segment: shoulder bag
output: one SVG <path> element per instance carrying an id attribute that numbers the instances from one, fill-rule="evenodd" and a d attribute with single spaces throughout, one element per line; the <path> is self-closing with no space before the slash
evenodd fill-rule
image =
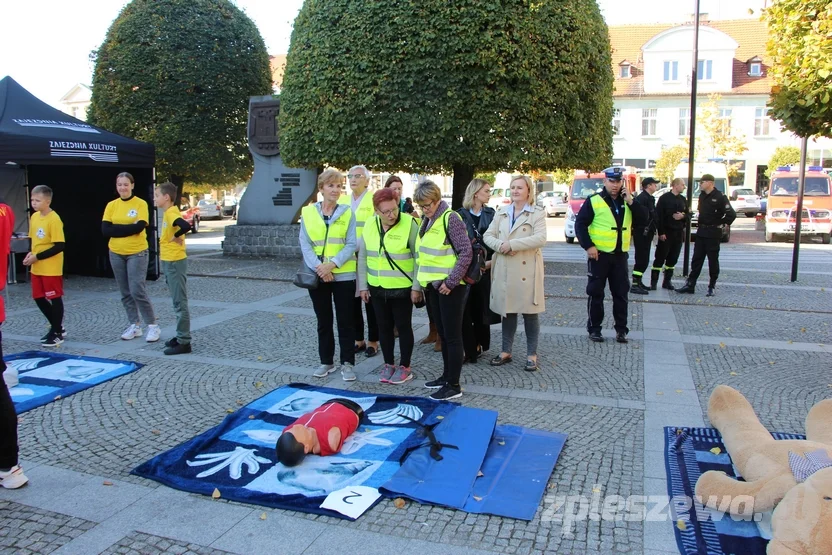
<path id="1" fill-rule="evenodd" d="M 320 278 L 315 271 L 315 270 L 308 267 L 302 258 L 300 266 L 292 283 L 297 287 L 309 290 L 313 290 L 318 288 L 320 282 Z M 323 252 L 318 258 L 319 260 L 323 261 L 325 253 L 326 246 L 330 225 L 327 225 L 325 234 Z"/>
<path id="2" fill-rule="evenodd" d="M 482 271 L 485 267 L 486 252 L 480 240 L 479 233 L 474 229 L 475 236 L 471 241 L 473 254 L 471 262 L 463 279 L 464 282 L 470 285 L 478 283 L 482 277 Z M 459 254 L 450 237 L 448 231 L 448 218 L 450 214 L 447 214 L 443 219 L 444 228 L 448 242 L 456 256 Z"/>

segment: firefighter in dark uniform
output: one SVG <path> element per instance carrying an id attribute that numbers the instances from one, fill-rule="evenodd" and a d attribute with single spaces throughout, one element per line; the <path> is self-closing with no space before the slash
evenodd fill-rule
<path id="1" fill-rule="evenodd" d="M 613 312 L 617 342 L 627 344 L 628 295 L 629 287 L 628 264 L 628 254 L 633 225 L 645 226 L 647 214 L 643 206 L 633 201 L 633 197 L 626 185 L 622 186 L 623 167 L 612 167 L 605 170 L 604 188 L 600 193 L 592 195 L 585 201 L 576 218 L 575 227 L 578 240 L 587 253 L 588 259 L 588 312 L 587 331 L 592 342 L 604 342 L 601 327 L 604 316 L 604 290 L 608 281 L 613 300 Z"/>
<path id="2" fill-rule="evenodd" d="M 714 290 L 719 274 L 719 252 L 723 226 L 732 224 L 736 218 L 736 214 L 730 203 L 728 198 L 715 188 L 713 175 L 704 174 L 700 180 L 699 217 L 694 250 L 691 265 L 691 270 L 686 283 L 682 288 L 675 290 L 679 293 L 695 294 L 695 286 L 702 269 L 705 258 L 708 258 L 710 280 L 706 297 L 714 296 Z"/>
<path id="3" fill-rule="evenodd" d="M 650 290 L 656 290 L 659 276 L 664 271 L 662 289 L 674 290 L 672 279 L 674 271 L 684 240 L 685 225 L 689 214 L 686 201 L 681 194 L 685 187 L 685 180 L 678 178 L 671 182 L 670 191 L 662 195 L 656 204 L 657 220 L 658 243 L 652 267 Z"/>
<path id="4" fill-rule="evenodd" d="M 656 227 L 656 219 L 655 200 L 653 194 L 659 181 L 651 177 L 647 177 L 641 182 L 642 192 L 635 198 L 635 202 L 640 204 L 647 210 L 648 216 L 646 224 L 642 226 L 634 225 L 633 230 L 633 240 L 635 247 L 635 262 L 633 270 L 631 293 L 647 295 L 649 291 L 642 281 L 642 277 L 647 268 L 650 261 L 650 254 L 651 246 Z"/>

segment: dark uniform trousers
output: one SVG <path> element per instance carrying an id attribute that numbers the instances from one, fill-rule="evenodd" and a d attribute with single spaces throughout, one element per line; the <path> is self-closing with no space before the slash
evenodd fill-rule
<path id="1" fill-rule="evenodd" d="M 682 246 L 684 237 L 684 229 L 675 230 L 671 229 L 666 232 L 666 240 L 658 242 L 652 267 L 654 271 L 670 270 L 674 268 L 678 261 Z"/>
<path id="2" fill-rule="evenodd" d="M 632 238 L 635 248 L 635 262 L 633 272 L 634 276 L 641 276 L 647 269 L 650 259 L 651 244 L 655 233 L 651 232 L 645 235 L 645 228 L 634 228 Z"/>
<path id="3" fill-rule="evenodd" d="M 697 233 L 691 265 L 691 271 L 688 277 L 688 283 L 695 284 L 701 272 L 706 256 L 708 260 L 710 280 L 709 287 L 715 287 L 719 274 L 719 257 L 721 238 L 711 238 L 701 237 Z"/>
<path id="4" fill-rule="evenodd" d="M 601 331 L 601 327 L 604 317 L 604 300 L 606 284 L 608 281 L 613 300 L 613 314 L 616 332 L 629 333 L 627 325 L 628 313 L 628 295 L 630 287 L 630 282 L 628 272 L 628 253 L 607 253 L 599 251 L 598 260 L 589 259 L 587 262 L 588 266 L 588 282 L 586 291 L 588 296 L 588 314 L 587 329 L 589 333 Z"/>

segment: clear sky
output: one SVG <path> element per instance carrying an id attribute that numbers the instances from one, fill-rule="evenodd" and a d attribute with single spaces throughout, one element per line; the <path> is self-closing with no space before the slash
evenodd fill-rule
<path id="1" fill-rule="evenodd" d="M 101 44 L 110 25 L 127 2 L 122 0 L 5 0 L 0 8 L 0 78 L 10 75 L 36 96 L 53 105 L 77 83 L 91 84 L 92 67 L 88 55 Z M 288 49 L 293 21 L 304 0 L 231 0 L 249 15 L 259 28 L 270 54 L 285 53 Z M 684 21 L 694 12 L 695 0 L 597 0 L 609 25 Z M 701 0 L 701 11 L 713 19 L 731 19 L 745 17 L 759 17 L 759 9 L 765 5 L 765 0 Z M 749 8 L 755 12 L 749 15 Z"/>

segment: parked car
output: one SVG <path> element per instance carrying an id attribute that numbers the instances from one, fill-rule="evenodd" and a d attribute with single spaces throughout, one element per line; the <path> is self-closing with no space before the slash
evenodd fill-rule
<path id="1" fill-rule="evenodd" d="M 740 189 L 735 189 L 730 196 L 730 204 L 738 214 L 743 212 L 746 217 L 755 217 L 761 210 L 761 204 L 760 197 L 754 193 L 753 189 L 745 188 Z"/>
<path id="2" fill-rule="evenodd" d="M 225 196 L 222 203 L 222 216 L 230 216 L 234 219 L 238 218 L 237 217 L 237 210 L 238 202 L 236 198 L 232 196 Z"/>
<path id="3" fill-rule="evenodd" d="M 185 202 L 180 207 L 180 211 L 183 219 L 191 226 L 191 233 L 197 233 L 199 228 L 200 215 L 198 207 L 191 207 L 189 203 Z"/>
<path id="4" fill-rule="evenodd" d="M 556 217 L 560 215 L 565 215 L 569 206 L 568 201 L 568 196 L 566 193 L 550 191 L 539 194 L 537 205 L 545 210 L 547 217 Z"/>
<path id="5" fill-rule="evenodd" d="M 222 219 L 222 212 L 220 204 L 216 200 L 203 199 L 198 202 L 197 207 L 199 209 L 200 219 Z"/>
<path id="6" fill-rule="evenodd" d="M 502 188 L 492 188 L 490 199 L 487 204 L 490 207 L 496 210 L 508 205 L 511 203 L 510 194 L 510 190 Z"/>

